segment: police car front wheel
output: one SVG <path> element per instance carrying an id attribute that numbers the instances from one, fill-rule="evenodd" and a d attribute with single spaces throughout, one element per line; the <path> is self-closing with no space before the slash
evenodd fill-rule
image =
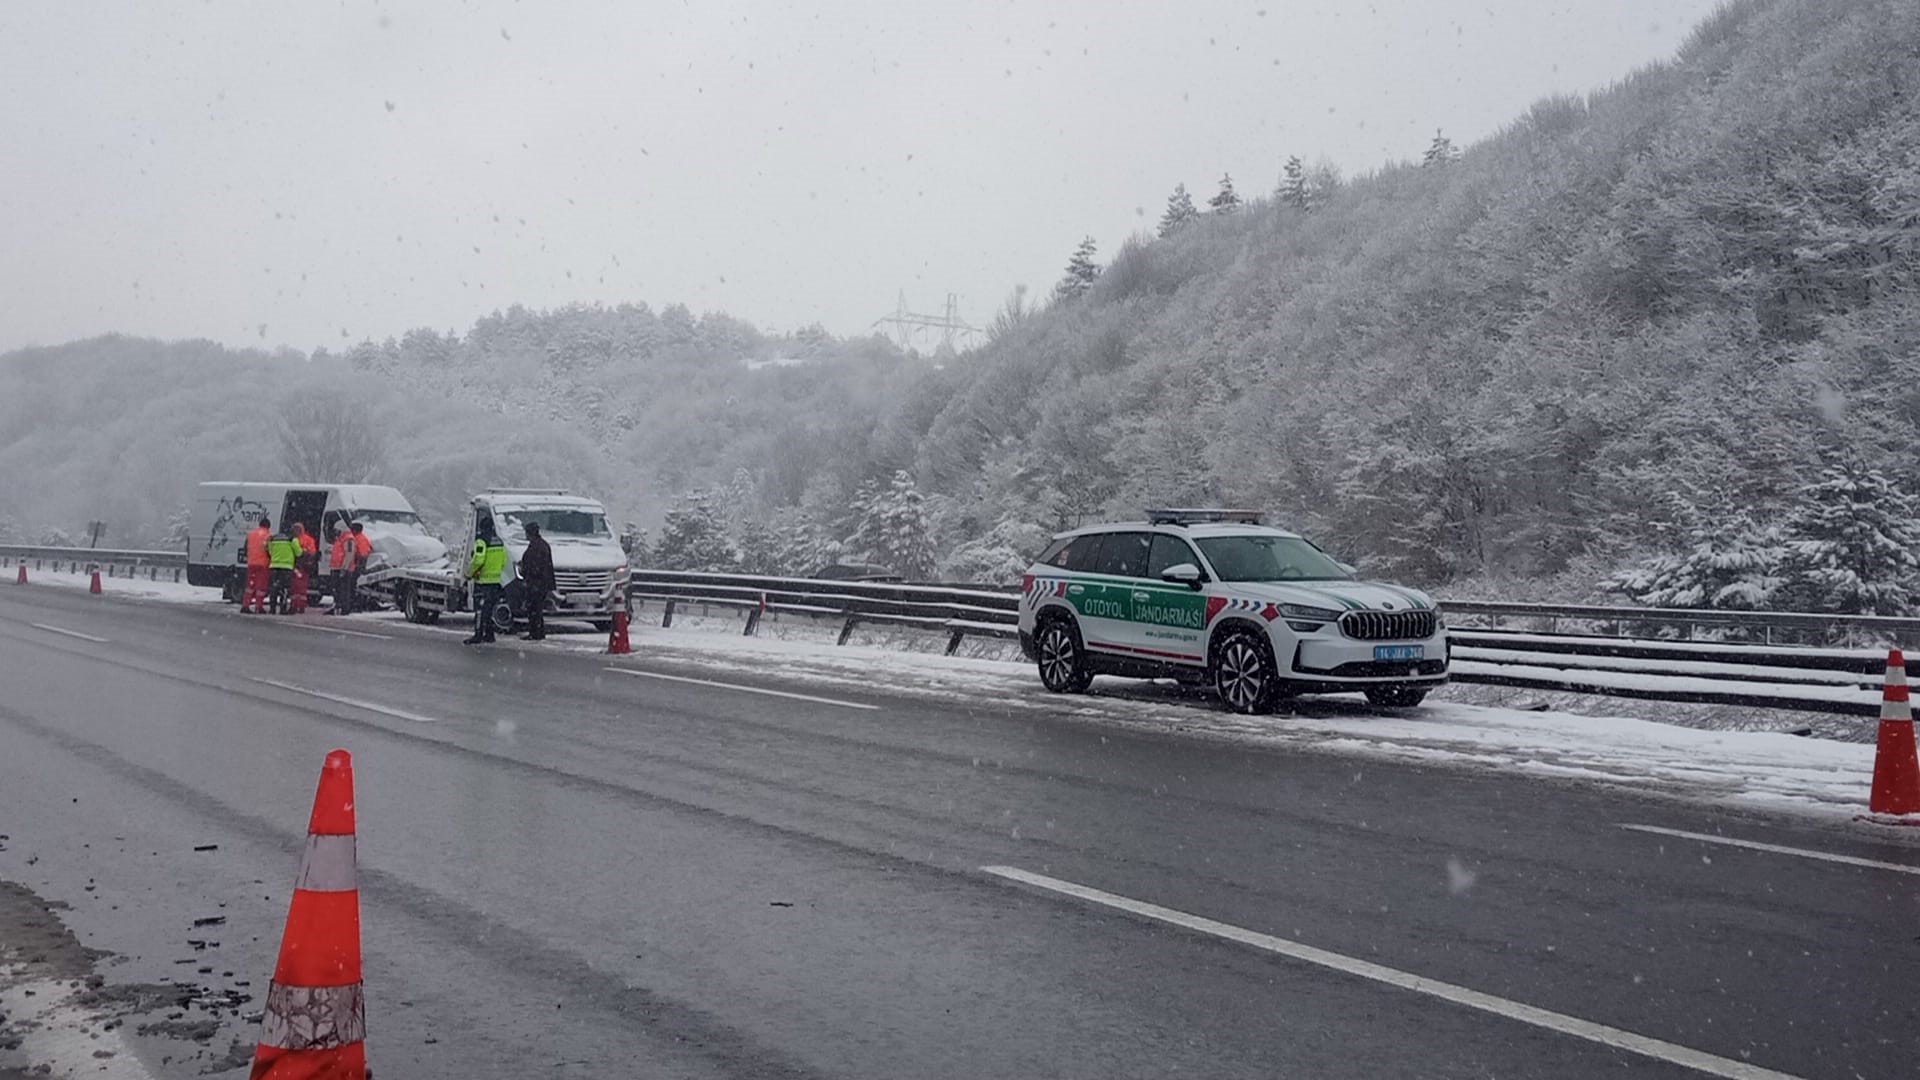
<path id="1" fill-rule="evenodd" d="M 1232 632 L 1217 648 L 1213 666 L 1215 691 L 1228 709 L 1237 713 L 1258 715 L 1270 712 L 1279 696 L 1279 682 L 1270 649 L 1262 638 L 1249 631 Z"/>
<path id="2" fill-rule="evenodd" d="M 1042 681 L 1048 690 L 1058 693 L 1077 693 L 1086 690 L 1092 679 L 1081 640 L 1076 627 L 1065 618 L 1053 618 L 1040 627 L 1036 642 L 1037 664 Z"/>

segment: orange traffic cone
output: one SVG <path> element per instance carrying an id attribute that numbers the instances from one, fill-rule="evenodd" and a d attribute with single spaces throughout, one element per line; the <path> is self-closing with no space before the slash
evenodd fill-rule
<path id="1" fill-rule="evenodd" d="M 89 590 L 91 594 L 98 595 L 102 593 L 101 576 L 98 568 L 91 571 L 91 578 Z"/>
<path id="2" fill-rule="evenodd" d="M 623 610 L 614 612 L 607 652 L 610 655 L 630 654 L 629 631 L 629 623 L 627 613 Z"/>
<path id="3" fill-rule="evenodd" d="M 1920 825 L 1920 755 L 1916 751 L 1915 734 L 1902 651 L 1896 649 L 1889 652 L 1869 807 L 1873 815 L 1895 815 L 1891 818 L 1871 817 L 1866 819 L 1890 823 Z"/>
<path id="4" fill-rule="evenodd" d="M 316 794 L 307 840 L 273 977 L 266 998 L 261 1034 L 250 1074 L 252 1080 L 365 1080 L 367 1073 L 364 1048 L 365 1016 L 362 980 L 356 864 L 354 800 L 351 755 L 338 748 L 327 755 Z"/>
<path id="5" fill-rule="evenodd" d="M 27 569 L 23 561 L 18 566 L 18 570 L 16 578 L 16 584 L 23 585 L 28 584 L 28 578 Z"/>

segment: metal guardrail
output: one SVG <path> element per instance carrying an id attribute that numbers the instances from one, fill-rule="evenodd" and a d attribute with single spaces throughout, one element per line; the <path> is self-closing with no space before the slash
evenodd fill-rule
<path id="1" fill-rule="evenodd" d="M 953 655 L 967 636 L 1017 639 L 1019 593 L 994 587 L 932 586 L 665 571 L 636 571 L 631 574 L 628 595 L 629 612 L 651 600 L 662 604 L 662 627 L 670 626 L 676 611 L 688 603 L 747 609 L 745 635 L 755 635 L 763 612 L 841 620 L 838 642 L 844 645 L 861 624 L 899 625 L 939 631 L 948 634 L 947 655 Z"/>
<path id="2" fill-rule="evenodd" d="M 1440 605 L 1453 625 L 1463 616 L 1490 620 L 1496 627 L 1505 619 L 1528 620 L 1545 625 L 1533 627 L 1554 634 L 1567 625 L 1603 629 L 1608 637 L 1652 636 L 1662 630 L 1674 631 L 1682 640 L 1692 640 L 1702 627 L 1733 628 L 1760 632 L 1762 643 L 1771 643 L 1776 631 L 1816 639 L 1812 644 L 1854 646 L 1881 643 L 1920 643 L 1920 617 L 1876 616 L 1788 612 L 1767 612 L 1441 600 Z"/>
<path id="3" fill-rule="evenodd" d="M 1455 650 L 1454 681 L 1674 702 L 1719 704 L 1864 716 L 1877 715 L 1876 689 L 1884 670 L 1885 653 L 1855 648 L 1866 643 L 1920 643 L 1920 618 L 1489 602 L 1442 600 Z M 690 604 L 746 611 L 745 634 L 754 635 L 765 613 L 839 621 L 841 645 L 862 625 L 895 625 L 946 633 L 949 656 L 969 637 L 1018 638 L 1019 589 L 995 585 L 926 585 L 649 570 L 633 571 L 627 601 L 630 615 L 652 603 L 660 604 L 663 627 Z M 177 552 L 0 544 L 0 567 L 26 560 L 74 566 L 121 566 L 180 572 L 187 559 Z M 1762 639 L 1731 645 L 1694 641 L 1702 628 L 1734 628 Z M 1802 639 L 1793 645 L 1772 643 L 1776 634 Z M 1909 670 L 1920 677 L 1920 659 Z"/>
<path id="4" fill-rule="evenodd" d="M 66 546 L 0 545 L 0 558 L 9 565 L 22 559 L 67 562 L 92 562 L 103 564 L 173 567 L 183 567 L 188 563 L 185 552 L 124 549 L 85 548 Z"/>
<path id="5" fill-rule="evenodd" d="M 0 568 L 31 565 L 35 570 L 51 568 L 57 573 L 63 565 L 76 572 L 101 570 L 108 578 L 145 576 L 148 580 L 160 580 L 163 573 L 173 582 L 183 581 L 188 559 L 183 552 L 82 548 L 64 546 L 0 545 Z"/>

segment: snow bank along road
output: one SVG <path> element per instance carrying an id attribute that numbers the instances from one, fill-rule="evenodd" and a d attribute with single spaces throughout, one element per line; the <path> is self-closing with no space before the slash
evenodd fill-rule
<path id="1" fill-rule="evenodd" d="M 1389 754 L 1330 753 L 1297 741 L 1258 744 L 1091 722 L 1084 699 L 901 693 L 886 683 L 795 679 L 778 663 L 704 668 L 649 653 L 615 661 L 566 648 L 461 650 L 447 632 L 382 621 L 244 619 L 219 606 L 111 601 L 48 588 L 0 590 L 0 876 L 58 904 L 104 979 L 89 1007 L 121 1020 L 108 1050 L 159 1078 L 233 1074 L 232 1043 L 252 1040 L 322 754 L 337 744 L 356 752 L 370 1050 L 378 1073 L 419 1078 L 572 1075 L 872 1077 L 1909 1076 L 1920 1051 L 1920 850 L 1911 838 L 1813 815 L 1682 801 L 1547 775 L 1483 774 Z M 1276 722 L 1346 729 L 1419 721 L 1335 712 Z M 0 1071 L 28 1064 L 29 1040 L 0 1054 Z M 6 1026 L 36 1023 L 8 997 Z"/>

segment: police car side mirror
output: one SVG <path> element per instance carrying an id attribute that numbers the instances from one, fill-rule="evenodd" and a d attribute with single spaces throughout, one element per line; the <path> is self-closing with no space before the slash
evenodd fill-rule
<path id="1" fill-rule="evenodd" d="M 1199 589 L 1204 579 L 1203 573 L 1195 564 L 1183 563 L 1166 568 L 1161 575 L 1162 580 L 1171 583 L 1184 584 L 1193 589 Z"/>

